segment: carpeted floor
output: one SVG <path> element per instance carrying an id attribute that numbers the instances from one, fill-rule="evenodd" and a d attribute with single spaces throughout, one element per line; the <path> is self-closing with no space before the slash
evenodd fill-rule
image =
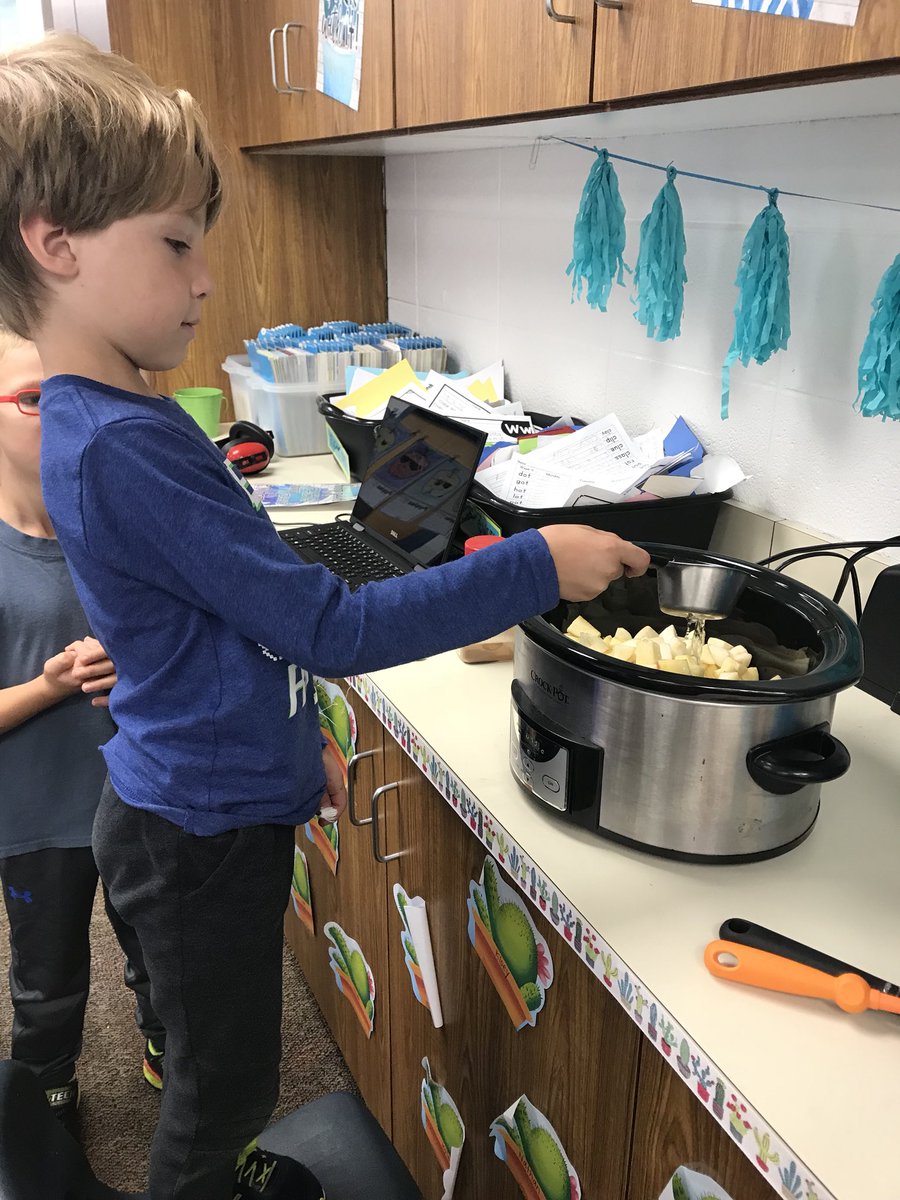
<path id="1" fill-rule="evenodd" d="M 127 1191 L 145 1188 L 149 1145 L 157 1117 L 160 1096 L 144 1082 L 141 1072 L 142 1040 L 134 1021 L 131 994 L 122 982 L 122 956 L 104 915 L 102 904 L 97 904 L 92 921 L 93 967 L 91 996 L 87 1008 L 84 1045 L 78 1071 L 82 1091 L 81 1122 L 83 1143 L 95 1173 L 107 1184 Z M 280 1100 L 275 1118 L 291 1111 L 299 1105 L 331 1091 L 355 1088 L 354 1081 L 289 950 L 285 947 L 283 1045 Z M 8 1057 L 12 1013 L 6 981 L 9 963 L 8 929 L 3 908 L 0 904 L 0 1057 Z"/>

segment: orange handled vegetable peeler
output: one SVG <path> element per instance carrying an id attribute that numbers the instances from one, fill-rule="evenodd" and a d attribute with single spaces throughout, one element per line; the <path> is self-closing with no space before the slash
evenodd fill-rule
<path id="1" fill-rule="evenodd" d="M 850 972 L 834 976 L 786 958 L 747 946 L 723 940 L 714 940 L 707 945 L 704 956 L 705 965 L 712 974 L 720 978 L 780 992 L 831 1000 L 846 1012 L 862 1012 L 868 1008 L 900 1014 L 900 998 L 887 995 L 873 988 L 859 975 Z"/>

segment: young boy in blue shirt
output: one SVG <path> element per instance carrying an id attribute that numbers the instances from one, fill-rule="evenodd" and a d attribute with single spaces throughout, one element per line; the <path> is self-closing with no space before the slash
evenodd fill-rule
<path id="1" fill-rule="evenodd" d="M 91 831 L 106 772 L 99 746 L 116 732 L 103 693 L 115 683 L 114 668 L 98 640 L 86 635 L 88 626 L 42 498 L 40 482 L 40 360 L 35 346 L 0 328 L 0 730 L 0 879 L 9 924 L 11 996 L 14 1014 L 10 1056 L 28 1066 L 43 1084 L 54 1112 L 74 1134 L 79 1091 L 75 1070 L 81 1047 L 90 976 L 90 925 L 98 875 L 91 848 Z M 150 1005 L 148 981 L 135 933 L 119 919 L 104 896 L 108 914 L 126 958 L 125 979 L 136 995 L 138 1022 L 148 1042 L 143 1071 L 147 1080 L 159 1086 L 164 1033 Z"/>
<path id="2" fill-rule="evenodd" d="M 289 892 L 294 830 L 326 802 L 341 811 L 346 801 L 335 768 L 324 767 L 312 675 L 345 676 L 420 658 L 485 638 L 559 601 L 591 598 L 624 572 L 641 574 L 650 562 L 644 551 L 608 534 L 574 525 L 518 534 L 484 554 L 352 592 L 325 568 L 302 564 L 228 469 L 219 451 L 172 401 L 154 394 L 139 372 L 168 370 L 181 362 L 213 287 L 202 244 L 220 204 L 220 179 L 201 115 L 186 92 L 165 93 L 129 63 L 64 37 L 0 57 L 0 267 L 0 319 L 36 341 L 44 361 L 42 479 L 47 505 L 91 625 L 116 664 L 119 679 L 110 704 L 119 732 L 103 749 L 110 774 L 94 827 L 94 852 L 115 908 L 137 930 L 151 980 L 154 1005 L 166 1028 L 166 1083 L 149 1167 L 151 1200 L 221 1200 L 257 1196 L 318 1200 L 322 1190 L 300 1164 L 260 1152 L 253 1144 L 277 1101 L 280 1040 L 282 920 Z"/>

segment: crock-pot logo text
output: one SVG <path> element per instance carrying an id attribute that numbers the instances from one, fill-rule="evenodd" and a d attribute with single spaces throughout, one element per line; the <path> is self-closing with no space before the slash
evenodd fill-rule
<path id="1" fill-rule="evenodd" d="M 560 703 L 567 704 L 569 699 L 568 694 L 561 688 L 548 682 L 540 676 L 532 669 L 530 673 L 531 680 L 535 683 L 549 696 Z"/>

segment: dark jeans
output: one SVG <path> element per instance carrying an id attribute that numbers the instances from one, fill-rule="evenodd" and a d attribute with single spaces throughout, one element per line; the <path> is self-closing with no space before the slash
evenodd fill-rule
<path id="1" fill-rule="evenodd" d="M 94 848 L 100 871 L 117 911 L 136 929 L 150 977 L 153 1005 L 167 1031 L 165 1077 L 159 1121 L 151 1150 L 149 1188 L 150 1200 L 231 1200 L 237 1154 L 265 1127 L 278 1099 L 281 1033 L 283 917 L 289 900 L 294 835 L 291 826 L 258 825 L 210 837 L 190 835 L 165 819 L 123 803 L 107 781 L 95 819 Z"/>
<path id="2" fill-rule="evenodd" d="M 10 1056 L 28 1066 L 48 1089 L 70 1081 L 82 1047 L 83 1023 L 90 982 L 90 924 L 99 873 L 90 847 L 61 849 L 51 848 L 0 859 L 0 877 L 10 929 L 10 990 L 14 1013 Z M 136 996 L 136 1019 L 145 1037 L 152 1038 L 157 1049 L 164 1045 L 165 1033 L 151 1006 L 149 983 L 135 932 L 115 912 L 104 889 L 106 912 L 125 956 L 124 980 Z"/>

